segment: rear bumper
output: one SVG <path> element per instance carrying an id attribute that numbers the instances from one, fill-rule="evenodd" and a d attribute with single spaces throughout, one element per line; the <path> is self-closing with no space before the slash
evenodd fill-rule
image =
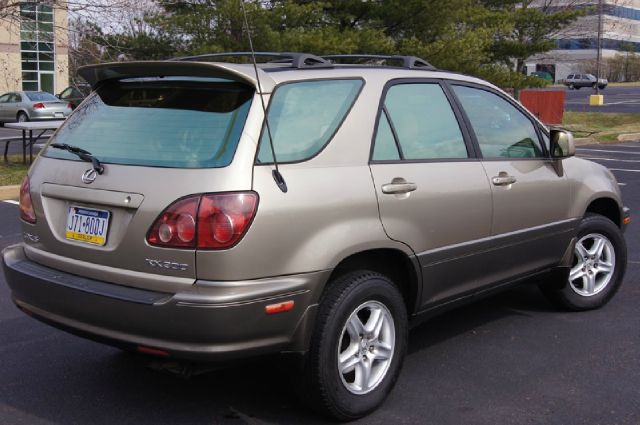
<path id="1" fill-rule="evenodd" d="M 3 267 L 15 304 L 26 313 L 61 329 L 102 342 L 136 350 L 139 346 L 163 351 L 172 357 L 194 360 L 213 361 L 224 361 L 284 351 L 304 351 L 308 343 L 317 303 L 321 290 L 330 272 L 326 271 L 248 281 L 221 282 L 197 281 L 189 290 L 174 294 L 144 290 L 88 279 L 49 268 L 31 261 L 25 256 L 22 244 L 7 247 L 2 253 Z M 293 299 L 295 307 L 290 311 L 267 315 L 264 306 Z"/>
<path id="2" fill-rule="evenodd" d="M 71 114 L 71 109 L 62 111 L 58 110 L 55 111 L 44 109 L 40 110 L 34 110 L 30 112 L 29 116 L 30 120 L 34 121 L 55 120 L 61 120 L 66 118 Z M 63 116 L 56 116 L 56 112 L 58 114 L 63 114 Z"/>

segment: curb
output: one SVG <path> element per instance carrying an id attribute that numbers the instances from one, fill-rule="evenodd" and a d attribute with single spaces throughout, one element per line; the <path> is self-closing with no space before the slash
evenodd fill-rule
<path id="1" fill-rule="evenodd" d="M 627 141 L 635 141 L 640 140 L 640 133 L 630 133 L 628 134 L 620 134 L 617 138 L 617 140 L 622 142 Z"/>
<path id="2" fill-rule="evenodd" d="M 0 200 L 4 200 L 17 199 L 19 198 L 20 190 L 20 185 L 13 185 L 9 186 L 0 186 Z"/>

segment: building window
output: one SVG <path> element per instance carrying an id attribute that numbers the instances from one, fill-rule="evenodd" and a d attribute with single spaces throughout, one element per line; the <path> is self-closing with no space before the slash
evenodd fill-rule
<path id="1" fill-rule="evenodd" d="M 22 84 L 22 90 L 39 90 L 54 93 L 54 58 L 55 54 L 54 37 L 54 21 L 52 5 L 30 2 L 22 2 L 20 6 L 21 24 L 20 28 L 21 38 Z"/>
<path id="2" fill-rule="evenodd" d="M 570 50 L 597 49 L 597 40 L 592 38 L 586 38 L 584 39 L 561 39 L 557 40 L 557 49 Z M 628 51 L 640 53 L 640 42 L 635 42 L 620 40 L 616 40 L 604 38 L 602 41 L 602 49 L 615 50 L 622 52 L 626 52 Z"/>

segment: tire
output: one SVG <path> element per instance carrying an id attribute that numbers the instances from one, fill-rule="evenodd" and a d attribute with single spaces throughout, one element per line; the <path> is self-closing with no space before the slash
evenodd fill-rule
<path id="1" fill-rule="evenodd" d="M 357 419 L 375 410 L 385 399 L 392 389 L 399 375 L 407 347 L 408 331 L 407 313 L 403 298 L 397 287 L 387 278 L 380 274 L 363 270 L 347 274 L 330 283 L 320 303 L 310 347 L 305 360 L 300 385 L 302 400 L 320 413 L 342 421 Z M 370 375 L 367 383 L 359 382 L 366 370 Z M 339 357 L 343 358 L 344 369 L 339 369 Z"/>
<path id="2" fill-rule="evenodd" d="M 30 121 L 28 115 L 23 112 L 19 112 L 17 115 L 17 122 L 26 122 Z"/>
<path id="3" fill-rule="evenodd" d="M 612 221 L 603 216 L 595 214 L 587 214 L 583 219 L 579 227 L 572 266 L 568 277 L 562 282 L 552 282 L 541 287 L 542 291 L 550 300 L 569 310 L 580 311 L 595 309 L 603 306 L 611 299 L 621 286 L 627 265 L 627 250 L 625 241 L 621 231 Z"/>
<path id="4" fill-rule="evenodd" d="M 568 85 L 569 90 L 573 90 L 575 89 L 575 85 L 572 83 Z"/>

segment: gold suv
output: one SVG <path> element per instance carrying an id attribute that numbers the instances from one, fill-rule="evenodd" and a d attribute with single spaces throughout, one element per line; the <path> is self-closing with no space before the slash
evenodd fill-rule
<path id="1" fill-rule="evenodd" d="M 616 293 L 624 277 L 627 254 L 622 232 L 629 219 L 614 176 L 601 165 L 575 157 L 571 134 L 547 128 L 503 91 L 477 78 L 438 70 L 416 57 L 348 56 L 319 57 L 307 54 L 256 54 L 267 61 L 258 65 L 236 63 L 241 54 L 228 54 L 234 62 L 223 62 L 223 55 L 207 55 L 167 61 L 100 64 L 79 69 L 94 90 L 50 139 L 22 184 L 19 204 L 25 242 L 5 249 L 1 258 L 15 304 L 30 315 L 65 330 L 148 355 L 207 361 L 222 361 L 273 353 L 297 353 L 303 361 L 299 377 L 305 400 L 320 411 L 345 421 L 373 411 L 393 388 L 406 353 L 409 325 L 452 306 L 522 282 L 542 282 L 542 290 L 554 301 L 574 311 L 601 307 Z"/>

